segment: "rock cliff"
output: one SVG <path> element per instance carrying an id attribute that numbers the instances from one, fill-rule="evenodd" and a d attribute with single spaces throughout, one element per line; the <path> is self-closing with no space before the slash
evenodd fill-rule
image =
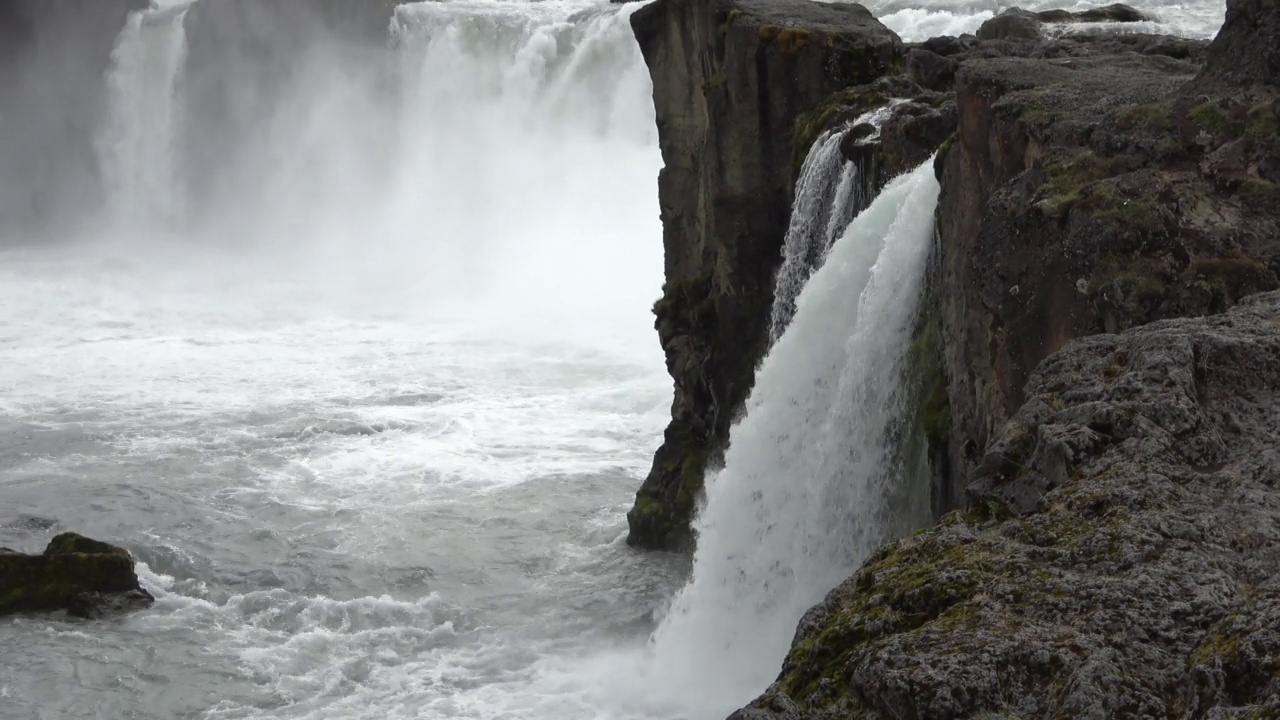
<path id="1" fill-rule="evenodd" d="M 629 544 L 662 549 L 686 548 L 691 539 L 689 524 L 708 464 L 714 463 L 748 391 L 765 345 L 774 278 L 788 221 L 794 172 L 792 135 L 796 119 L 839 88 L 867 83 L 901 64 L 905 52 L 901 41 L 860 6 L 852 4 L 823 5 L 802 0 L 659 0 L 633 14 L 632 25 L 653 78 L 656 118 L 665 166 L 658 180 L 664 234 L 666 284 L 655 308 L 656 324 L 675 386 L 671 423 L 629 517 Z"/>

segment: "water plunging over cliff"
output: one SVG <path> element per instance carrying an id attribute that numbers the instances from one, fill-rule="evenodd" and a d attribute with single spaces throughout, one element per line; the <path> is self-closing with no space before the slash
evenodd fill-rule
<path id="1" fill-rule="evenodd" d="M 881 543 L 929 521 L 927 478 L 915 472 L 917 458 L 907 456 L 904 371 L 922 280 L 934 230 L 933 212 L 940 191 L 930 162 L 894 181 L 855 219 L 801 293 L 793 321 L 762 364 L 742 422 L 733 429 L 724 468 L 708 481 L 706 506 L 697 520 L 698 543 L 692 581 L 677 597 L 653 640 L 659 669 L 686 683 L 699 717 L 727 713 L 765 688 L 777 671 L 800 616 Z"/>
<path id="2" fill-rule="evenodd" d="M 177 185 L 180 179 L 177 164 L 178 82 L 186 54 L 184 22 L 188 7 L 184 4 L 176 6 L 162 5 L 147 11 L 132 13 L 116 44 L 107 78 L 109 106 L 105 126 L 99 132 L 97 148 L 103 173 L 108 219 L 118 226 L 137 230 L 157 230 L 160 226 L 177 220 L 181 209 L 181 197 Z"/>
<path id="3" fill-rule="evenodd" d="M 783 246 L 783 262 L 779 269 L 775 286 L 770 328 L 770 343 L 775 343 L 785 330 L 794 315 L 796 300 L 810 276 L 821 264 L 832 242 L 843 231 L 847 221 L 841 225 L 837 212 L 842 215 L 857 201 L 847 200 L 840 193 L 860 192 L 855 187 L 857 167 L 843 158 L 840 147 L 844 134 L 838 131 L 827 131 L 815 141 L 804 161 L 796 186 L 790 222 Z"/>
<path id="4" fill-rule="evenodd" d="M 796 184 L 789 225 L 783 246 L 783 261 L 777 273 L 770 325 L 770 344 L 777 343 L 794 316 L 798 296 L 811 275 L 822 265 L 830 248 L 869 201 L 868 189 L 858 164 L 846 159 L 842 150 L 846 131 L 865 125 L 873 127 L 872 134 L 857 142 L 872 142 L 878 139 L 881 127 L 901 101 L 896 99 L 883 106 L 865 113 L 845 127 L 824 132 L 810 147 Z"/>

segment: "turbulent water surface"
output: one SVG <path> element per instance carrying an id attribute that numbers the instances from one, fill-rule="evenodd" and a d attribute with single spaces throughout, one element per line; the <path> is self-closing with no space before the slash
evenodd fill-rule
<path id="1" fill-rule="evenodd" d="M 901 428 L 900 357 L 927 245 L 937 186 L 927 169 L 898 180 L 842 234 L 854 173 L 833 163 L 815 190 L 838 222 L 814 220 L 831 257 L 797 298 L 795 316 L 766 363 L 723 470 L 712 478 L 691 584 L 688 559 L 626 549 L 624 517 L 668 416 L 671 389 L 648 311 L 663 282 L 656 177 L 660 164 L 648 76 L 627 23 L 636 6 L 573 2 L 438 1 L 400 7 L 388 32 L 391 62 L 368 68 L 320 48 L 293 83 L 265 104 L 233 94 L 249 121 L 238 131 L 189 112 L 187 3 L 166 0 L 123 28 L 108 73 L 108 111 L 94 143 L 105 189 L 102 208 L 64 207 L 66 217 L 90 216 L 78 235 L 0 238 L 0 545 L 32 551 L 69 528 L 129 547 L 157 604 L 148 611 L 96 624 L 38 615 L 0 620 L 0 718 L 585 718 L 718 719 L 762 689 L 776 670 L 798 616 L 877 542 L 924 520 L 917 495 L 892 483 L 905 461 L 884 433 Z M 988 2 L 869 2 L 870 7 L 907 38 L 970 30 L 1000 8 Z M 1205 37 L 1221 22 L 1222 6 L 1138 0 L 1162 28 Z"/>

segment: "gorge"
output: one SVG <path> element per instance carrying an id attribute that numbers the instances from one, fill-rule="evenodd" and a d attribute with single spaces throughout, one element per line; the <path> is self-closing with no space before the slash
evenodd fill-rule
<path id="1" fill-rule="evenodd" d="M 1017 10 L 959 3 L 817 3 L 806 0 L 655 0 L 646 3 L 300 0 L 0 0 L 0 260 L 0 544 L 36 555 L 53 536 L 72 529 L 128 550 L 151 608 L 89 624 L 55 613 L 1 619 L 0 717 L 136 717 L 997 718 L 1280 718 L 1280 436 L 1280 9 L 1270 0 L 1098 7 L 1034 1 Z"/>

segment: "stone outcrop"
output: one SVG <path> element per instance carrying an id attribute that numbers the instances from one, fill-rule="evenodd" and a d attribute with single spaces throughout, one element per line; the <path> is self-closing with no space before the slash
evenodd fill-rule
<path id="1" fill-rule="evenodd" d="M 125 549 L 71 533 L 55 536 L 41 555 L 27 555 L 0 547 L 0 615 L 22 612 L 53 611 L 65 610 L 72 616 L 92 619 L 149 606 L 154 598 L 139 586 L 132 558 Z"/>
<path id="2" fill-rule="evenodd" d="M 100 200 L 99 170 L 95 162 L 94 129 L 99 126 L 105 103 L 104 73 L 109 65 L 111 52 L 130 12 L 147 7 L 148 0 L 0 0 L 0 145 L 0 242 L 46 230 L 57 231 L 52 225 L 77 221 L 65 212 L 65 208 L 93 209 Z"/>
<path id="3" fill-rule="evenodd" d="M 689 524 L 707 465 L 714 462 L 752 385 L 754 369 L 765 347 L 773 284 L 788 220 L 795 167 L 793 131 L 798 117 L 840 88 L 867 83 L 903 63 L 904 49 L 901 41 L 858 4 L 822 4 L 799 0 L 660 0 L 634 13 L 631 22 L 653 79 L 657 125 L 665 165 L 658 180 L 664 235 L 666 285 L 655 308 L 656 324 L 675 386 L 672 419 L 629 518 L 631 545 L 668 549 L 687 547 L 691 539 Z"/>
<path id="4" fill-rule="evenodd" d="M 1102 334 L 1073 341 L 1043 362 L 1025 387 L 1026 402 L 996 438 L 971 490 L 972 508 L 948 515 L 940 525 L 885 548 L 804 617 L 777 683 L 738 718 L 1006 718 L 1276 717 L 1280 712 L 1280 338 L 1280 293 L 1253 295 L 1228 312 L 1207 318 L 1160 321 L 1118 335 Z"/>

